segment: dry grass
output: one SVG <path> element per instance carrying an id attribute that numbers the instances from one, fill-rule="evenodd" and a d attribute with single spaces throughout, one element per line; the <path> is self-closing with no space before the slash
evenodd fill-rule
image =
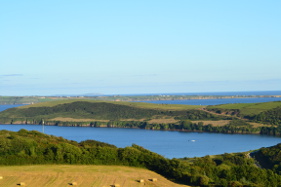
<path id="1" fill-rule="evenodd" d="M 132 119 L 120 119 L 120 121 L 124 121 L 128 122 L 133 121 L 140 121 L 141 122 L 147 120 L 143 118 L 144 119 L 136 119 L 130 118 Z"/>
<path id="2" fill-rule="evenodd" d="M 212 124 L 212 126 L 217 127 L 219 127 L 227 125 L 230 121 L 231 120 L 225 120 L 213 121 L 209 121 L 205 120 L 207 121 L 191 121 L 194 123 L 203 122 L 204 124 L 205 125 Z M 262 127 L 269 127 L 272 125 L 260 124 L 262 123 L 247 122 L 255 128 Z"/>
<path id="3" fill-rule="evenodd" d="M 257 128 L 258 127 L 271 127 L 271 125 L 263 124 L 259 123 L 249 122 L 249 125 L 250 123 L 253 127 Z"/>
<path id="4" fill-rule="evenodd" d="M 177 120 L 176 120 L 173 118 L 169 118 L 165 119 L 153 119 L 148 121 L 148 122 L 154 124 L 152 123 L 161 124 L 161 123 L 164 124 L 175 123 L 179 121 Z"/>
<path id="5" fill-rule="evenodd" d="M 212 126 L 219 127 L 220 126 L 224 126 L 230 122 L 230 120 L 222 120 L 214 121 L 208 120 L 204 121 L 200 120 L 201 121 L 192 121 L 192 123 L 204 122 L 202 123 L 205 125 L 212 124 Z"/>
<path id="6" fill-rule="evenodd" d="M 109 122 L 109 120 L 105 120 L 89 119 L 77 119 L 73 118 L 59 117 L 55 117 L 57 118 L 50 119 L 50 121 L 54 121 L 69 122 L 91 122 L 95 121 L 96 123 L 96 121 L 101 122 Z"/>
<path id="7" fill-rule="evenodd" d="M 66 187 L 71 186 L 70 184 L 75 181 L 77 184 L 77 186 L 88 187 L 109 187 L 114 184 L 120 184 L 121 187 L 137 187 L 141 186 L 152 187 L 174 187 L 187 186 L 183 185 L 176 184 L 168 180 L 156 173 L 145 169 L 129 167 L 117 166 L 103 166 L 61 165 L 35 165 L 31 166 L 0 166 L 0 174 L 4 177 L 0 182 L 0 186 L 7 187 L 14 187 L 21 182 L 23 182 L 29 187 Z M 159 180 L 156 182 L 152 182 L 147 179 L 156 178 Z M 138 179 L 144 179 L 144 183 L 140 183 Z"/>

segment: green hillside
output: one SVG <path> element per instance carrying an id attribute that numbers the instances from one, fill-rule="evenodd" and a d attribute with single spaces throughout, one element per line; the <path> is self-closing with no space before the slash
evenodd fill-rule
<path id="1" fill-rule="evenodd" d="M 228 133 L 250 133 L 272 135 L 281 135 L 281 102 L 256 103 L 252 104 L 230 104 L 213 106 L 209 106 L 205 108 L 201 106 L 187 105 L 151 104 L 152 103 L 131 102 L 97 101 L 82 99 L 77 99 L 73 100 L 61 100 L 49 102 L 45 102 L 13 108 L 0 112 L 0 124 L 39 124 L 63 126 L 77 126 L 100 127 L 137 128 L 159 130 L 173 130 L 188 131 L 205 132 Z"/>
<path id="2" fill-rule="evenodd" d="M 34 131 L 21 130 L 17 132 L 2 130 L 0 133 L 0 165 L 4 166 L 19 165 L 66 165 L 89 165 L 130 166 L 144 168 L 154 171 L 171 180 L 185 184 L 195 186 L 281 186 L 281 177 L 276 169 L 262 169 L 256 166 L 255 161 L 249 155 L 249 153 L 237 153 L 212 156 L 207 156 L 199 158 L 169 159 L 166 158 L 143 148 L 137 145 L 133 145 L 129 147 L 122 148 L 118 148 L 112 145 L 92 140 L 88 140 L 80 142 L 70 141 L 62 138 L 44 134 Z M 280 158 L 274 161 L 274 166 L 280 164 Z M 280 152 L 280 147 L 278 152 L 274 151 L 274 154 Z M 267 159 L 267 155 L 265 157 L 261 159 Z M 117 167 L 110 167 L 113 169 Z"/>
<path id="3" fill-rule="evenodd" d="M 36 103 L 31 105 L 27 105 L 19 107 L 20 108 L 40 107 L 51 107 L 62 104 L 66 104 L 69 103 L 82 101 L 92 103 L 109 103 L 119 105 L 123 105 L 136 107 L 140 108 L 157 109 L 176 110 L 195 109 L 202 107 L 201 105 L 190 105 L 170 104 L 157 104 L 141 102 L 134 102 L 114 101 L 105 101 L 101 100 L 101 101 L 96 100 L 84 99 L 68 99 L 66 100 L 59 100 L 48 102 L 44 102 Z"/>
<path id="4" fill-rule="evenodd" d="M 106 123 L 114 121 L 117 122 L 124 121 L 147 122 L 153 119 L 172 121 L 176 124 L 181 119 L 203 119 L 216 118 L 215 116 L 204 111 L 196 110 L 199 106 L 179 105 L 168 105 L 132 102 L 110 102 L 102 101 L 80 100 L 68 100 L 66 101 L 57 101 L 40 103 L 13 108 L 8 109 L 0 113 L 0 123 L 18 123 L 37 124 L 43 122 L 47 124 L 56 124 L 62 122 L 68 123 L 73 122 L 77 123 L 82 122 L 89 125 L 92 123 L 99 123 L 103 125 L 107 125 Z"/>
<path id="5" fill-rule="evenodd" d="M 281 174 L 281 144 L 279 144 L 277 145 L 265 148 L 261 148 L 261 149 L 252 153 L 251 156 L 253 156 L 258 162 L 260 166 L 264 168 L 271 169 L 275 172 L 279 174 Z"/>
<path id="6" fill-rule="evenodd" d="M 211 111 L 214 111 L 218 113 L 238 114 L 243 117 L 251 117 L 257 115 L 262 112 L 279 107 L 281 107 L 281 101 L 275 101 L 277 102 L 273 102 L 255 103 L 248 103 L 230 104 L 216 105 L 208 106 L 207 109 Z"/>

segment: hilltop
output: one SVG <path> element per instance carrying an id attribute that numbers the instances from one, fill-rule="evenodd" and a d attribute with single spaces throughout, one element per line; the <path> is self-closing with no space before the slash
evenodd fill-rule
<path id="1" fill-rule="evenodd" d="M 11 123 L 15 124 L 19 123 L 28 124 L 35 124 L 42 123 L 43 119 L 45 124 L 56 125 L 67 122 L 63 124 L 76 125 L 82 124 L 90 126 L 97 125 L 101 126 L 106 125 L 110 122 L 122 122 L 126 123 L 130 122 L 147 123 L 154 120 L 159 121 L 178 123 L 181 118 L 196 118 L 207 119 L 213 116 L 204 111 L 196 110 L 200 106 L 192 105 L 175 105 L 155 104 L 135 102 L 117 102 L 103 101 L 81 100 L 69 100 L 65 101 L 61 101 L 45 102 L 8 109 L 0 113 L 0 122 L 5 123 Z"/>
<path id="2" fill-rule="evenodd" d="M 250 119 L 259 114 L 266 111 L 271 110 L 276 108 L 281 107 L 281 101 L 277 101 L 273 102 L 255 103 L 247 103 L 231 104 L 215 105 L 211 106 L 207 106 L 207 109 L 211 111 L 215 111 L 216 113 L 220 113 L 220 114 L 224 113 L 226 114 L 235 115 L 249 119 Z"/>

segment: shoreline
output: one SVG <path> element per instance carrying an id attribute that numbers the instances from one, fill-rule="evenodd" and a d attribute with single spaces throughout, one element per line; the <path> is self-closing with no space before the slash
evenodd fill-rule
<path id="1" fill-rule="evenodd" d="M 180 100 L 196 100 L 219 99 L 226 99 L 259 98 L 281 98 L 281 95 L 174 95 L 170 94 L 172 95 L 147 95 L 125 96 L 120 95 L 114 96 L 68 96 L 56 96 L 58 97 L 47 96 L 43 98 L 39 96 L 26 96 L 22 97 L 12 96 L 0 96 L 0 105 L 18 105 L 22 104 L 27 105 L 42 102 L 59 100 L 80 99 L 84 99 L 100 101 L 100 100 L 109 101 L 117 101 L 115 102 L 122 101 L 138 102 L 143 101 L 157 101 Z"/>
<path id="2" fill-rule="evenodd" d="M 107 128 L 126 129 L 136 129 L 157 131 L 161 131 L 178 132 L 192 132 L 203 133 L 207 133 L 226 134 L 239 134 L 244 135 L 242 134 L 253 135 L 262 135 L 273 136 L 278 137 L 278 135 L 274 135 L 262 134 L 261 133 L 257 131 L 249 132 L 228 132 L 230 133 L 222 132 L 212 131 L 196 130 L 178 129 L 165 129 L 147 128 L 140 128 L 135 126 L 129 127 L 124 127 L 112 126 L 104 125 L 96 126 L 88 124 L 89 125 L 64 125 L 48 124 L 44 124 L 44 126 L 48 126 L 67 127 L 77 127 L 84 128 L 82 127 L 100 128 Z M 8 123 L 1 123 L 0 126 L 3 125 L 12 125 L 10 126 L 17 125 L 26 125 L 43 126 L 42 124 L 38 124 L 26 123 L 27 124 L 21 123 L 12 123 L 14 124 Z M 256 128 L 254 129 L 258 130 L 261 128 Z M 204 125 L 207 126 L 209 125 Z"/>

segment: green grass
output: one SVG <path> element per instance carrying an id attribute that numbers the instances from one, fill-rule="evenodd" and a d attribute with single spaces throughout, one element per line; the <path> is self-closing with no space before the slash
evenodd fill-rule
<path id="1" fill-rule="evenodd" d="M 84 99 L 70 99 L 68 100 L 61 100 L 49 102 L 45 102 L 28 105 L 10 109 L 0 112 L 0 119 L 2 123 L 39 123 L 43 119 L 46 121 L 51 121 L 54 123 L 53 119 L 82 119 L 81 122 L 85 119 L 88 121 L 107 120 L 120 121 L 124 120 L 137 121 L 148 121 L 152 119 L 173 119 L 177 117 L 177 119 L 184 119 L 188 114 L 202 118 L 205 114 L 204 120 L 207 117 L 206 112 L 195 110 L 193 110 L 203 106 L 189 105 L 180 105 L 158 104 L 139 102 L 104 101 L 100 101 Z"/>
<path id="2" fill-rule="evenodd" d="M 216 105 L 212 106 L 208 106 L 208 108 L 212 109 L 213 108 L 230 109 L 239 109 L 241 115 L 255 115 L 268 110 L 281 106 L 281 102 L 280 101 L 276 101 L 276 102 L 255 103 L 248 103 L 230 104 Z"/>

